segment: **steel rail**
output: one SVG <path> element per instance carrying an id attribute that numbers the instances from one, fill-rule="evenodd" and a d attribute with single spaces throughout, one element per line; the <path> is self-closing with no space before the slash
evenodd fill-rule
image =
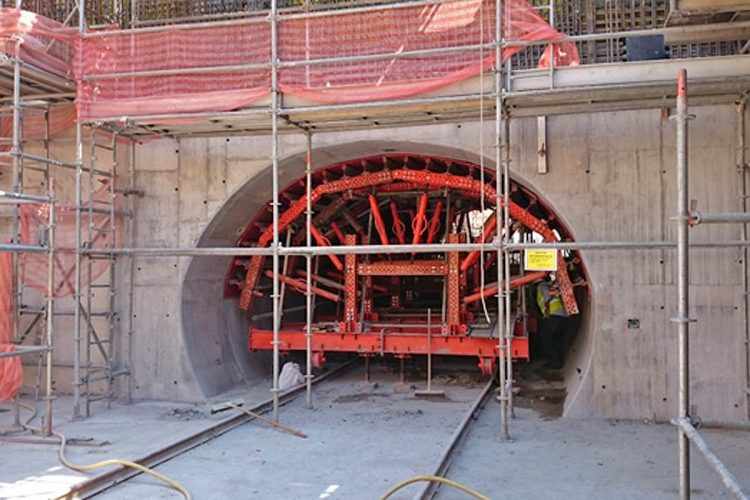
<path id="1" fill-rule="evenodd" d="M 430 475 L 441 477 L 445 477 L 452 463 L 453 458 L 460 445 L 467 434 L 471 424 L 484 406 L 492 392 L 494 381 L 490 379 L 461 421 L 453 433 L 449 442 L 441 454 L 435 468 Z M 425 483 L 420 490 L 414 497 L 414 500 L 426 500 L 431 499 L 439 487 L 439 485 L 432 483 Z"/>
<path id="2" fill-rule="evenodd" d="M 253 419 L 249 414 L 242 413 L 230 417 L 133 461 L 148 468 L 153 468 L 177 457 L 226 433 Z M 89 498 L 93 496 L 138 476 L 142 472 L 122 466 L 120 466 L 71 487 L 69 491 L 57 497 L 59 499 L 70 499 Z M 342 374 L 356 362 L 351 361 L 315 378 L 311 383 L 316 384 Z M 285 404 L 294 400 L 305 388 L 305 384 L 301 384 L 279 394 L 279 402 Z M 255 413 L 267 413 L 273 409 L 273 399 L 268 399 L 248 409 Z"/>

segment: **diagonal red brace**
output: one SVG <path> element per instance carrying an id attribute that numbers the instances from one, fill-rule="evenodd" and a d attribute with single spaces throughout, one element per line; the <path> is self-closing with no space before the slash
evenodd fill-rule
<path id="1" fill-rule="evenodd" d="M 496 228 L 496 214 L 493 212 L 485 222 L 483 231 L 479 238 L 479 243 L 484 243 L 490 239 Z M 465 273 L 469 269 L 479 260 L 480 255 L 480 251 L 472 251 L 466 256 L 461 264 L 461 271 Z"/>
<path id="2" fill-rule="evenodd" d="M 428 244 L 432 243 L 439 230 L 441 222 L 441 218 L 443 205 L 442 200 L 438 200 L 436 204 L 435 209 L 432 215 L 429 227 L 428 234 L 426 241 L 427 245 Z"/>
<path id="3" fill-rule="evenodd" d="M 331 246 L 329 241 L 324 237 L 314 225 L 311 225 L 310 230 L 313 237 L 316 241 L 318 245 L 323 246 Z M 334 266 L 340 271 L 342 271 L 344 267 L 340 259 L 335 255 L 332 254 L 327 256 L 331 261 Z"/>
<path id="4" fill-rule="evenodd" d="M 428 202 L 428 197 L 427 193 L 423 193 L 420 197 L 418 203 L 417 212 L 412 224 L 413 230 L 413 235 L 412 244 L 419 244 L 423 233 L 425 229 L 426 219 L 426 213 Z"/>
<path id="5" fill-rule="evenodd" d="M 532 272 L 510 280 L 510 288 L 513 289 L 542 280 L 548 273 L 544 271 L 537 272 Z M 498 294 L 498 287 L 496 282 L 485 286 L 484 291 L 479 291 L 465 297 L 462 301 L 466 304 L 476 302 L 484 298 Z"/>
<path id="6" fill-rule="evenodd" d="M 305 293 L 307 287 L 307 283 L 281 274 L 279 276 L 279 281 L 285 283 L 293 289 L 303 294 Z M 338 303 L 341 299 L 338 295 L 315 286 L 311 286 L 310 291 L 316 295 Z M 268 278 L 273 278 L 273 272 L 269 270 L 264 273 Z"/>
<path id="7" fill-rule="evenodd" d="M 372 215 L 374 223 L 380 238 L 382 245 L 389 245 L 389 241 L 384 221 L 378 205 L 377 199 L 371 193 L 368 197 Z"/>
<path id="8" fill-rule="evenodd" d="M 391 200 L 389 205 L 393 222 L 393 229 L 399 243 L 400 244 L 405 244 L 405 226 L 403 222 L 402 222 L 398 213 L 398 209 L 397 205 L 395 201 Z"/>

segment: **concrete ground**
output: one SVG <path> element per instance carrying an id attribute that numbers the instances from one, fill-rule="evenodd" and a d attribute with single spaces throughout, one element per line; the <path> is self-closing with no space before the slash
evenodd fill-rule
<path id="1" fill-rule="evenodd" d="M 360 369 L 315 387 L 315 410 L 306 409 L 302 397 L 281 408 L 282 422 L 307 434 L 307 440 L 280 432 L 257 422 L 246 424 L 159 467 L 159 471 L 183 483 L 196 499 L 231 498 L 319 499 L 377 499 L 393 484 L 408 477 L 431 472 L 448 439 L 484 385 L 476 378 L 462 375 L 438 377 L 434 387 L 445 390 L 448 399 L 430 401 L 414 398 L 411 390 L 424 384 L 412 381 L 403 387 L 389 368 L 374 365 L 370 383 L 365 383 Z M 576 499 L 656 499 L 677 497 L 675 429 L 667 425 L 557 418 L 546 404 L 518 398 L 517 418 L 512 422 L 513 442 L 503 442 L 498 436 L 498 404 L 492 400 L 479 415 L 450 470 L 449 477 L 467 484 L 493 498 Z M 67 453 L 74 462 L 87 463 L 113 457 L 136 458 L 207 426 L 224 416 L 208 415 L 204 406 L 149 402 L 98 410 L 88 421 L 70 423 L 66 415 L 59 416 L 59 429 L 69 436 L 109 440 L 112 444 L 95 448 L 71 447 Z M 0 443 L 0 498 L 51 498 L 85 477 L 59 466 L 54 446 Z M 703 431 L 708 443 L 750 491 L 750 432 Z M 180 498 L 177 493 L 149 478 L 141 476 L 100 495 L 112 499 L 151 498 Z M 699 455 L 694 457 L 694 493 L 696 498 L 727 498 L 721 484 Z M 268 398 L 267 387 L 258 387 L 254 392 L 236 395 L 257 401 Z M 392 498 L 411 499 L 418 488 L 411 486 Z M 442 499 L 467 498 L 445 488 L 437 496 Z M 0 412 L 0 429 L 10 423 L 10 414 Z M 69 407 L 69 399 L 63 399 L 57 407 Z"/>
<path id="2" fill-rule="evenodd" d="M 374 365 L 371 370 L 371 382 L 366 384 L 361 369 L 322 383 L 314 388 L 315 410 L 305 409 L 303 396 L 283 407 L 281 411 L 282 423 L 305 432 L 309 438 L 303 439 L 274 430 L 261 423 L 247 424 L 159 467 L 159 471 L 184 484 L 195 499 L 212 498 L 377 498 L 397 481 L 430 471 L 458 423 L 479 394 L 484 384 L 473 376 L 437 378 L 433 386 L 446 392 L 446 399 L 428 401 L 413 397 L 413 389 L 425 385 L 420 382 L 398 383 L 398 376 L 386 367 Z M 111 441 L 111 445 L 95 448 L 70 447 L 66 455 L 75 463 L 89 463 L 113 457 L 133 459 L 196 431 L 225 416 L 207 416 L 205 407 L 162 403 L 139 403 L 129 406 L 115 406 L 110 412 L 101 410 L 87 421 L 70 423 L 66 415 L 61 415 L 59 430 L 70 437 L 87 437 Z M 61 467 L 56 458 L 56 447 L 48 445 L 26 445 L 1 443 L 0 456 L 13 457 L 12 464 L 0 466 L 0 498 L 49 498 L 65 492 L 70 485 L 83 480 L 84 476 Z M 102 494 L 102 498 L 179 498 L 179 494 L 146 477 L 139 477 Z M 9 413 L 1 413 L 0 428 L 10 423 Z M 267 387 L 257 394 L 258 401 L 268 397 Z"/>
<path id="3" fill-rule="evenodd" d="M 486 407 L 472 427 L 452 465 L 448 477 L 470 486 L 492 498 L 563 499 L 630 499 L 634 500 L 675 499 L 678 495 L 676 428 L 669 425 L 587 419 L 550 418 L 538 410 L 516 408 L 516 419 L 511 422 L 512 442 L 499 440 L 499 405 L 493 401 Z M 750 432 L 704 430 L 700 432 L 711 448 L 738 479 L 746 492 L 750 492 Z M 698 451 L 693 448 L 692 462 L 693 498 L 708 499 L 733 498 L 723 487 L 717 475 L 709 467 Z M 443 499 L 460 498 L 455 492 L 443 489 L 437 497 Z"/>

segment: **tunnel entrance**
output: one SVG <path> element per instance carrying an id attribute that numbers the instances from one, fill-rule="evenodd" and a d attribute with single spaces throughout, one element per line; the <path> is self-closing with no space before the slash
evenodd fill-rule
<path id="1" fill-rule="evenodd" d="M 337 162 L 313 172 L 311 190 L 312 219 L 311 234 L 313 246 L 379 244 L 383 252 L 312 257 L 311 271 L 313 312 L 311 346 L 315 365 L 325 364 L 327 354 L 341 352 L 365 356 L 393 356 L 401 359 L 426 354 L 429 348 L 433 355 L 474 357 L 483 373 L 493 373 L 497 358 L 497 252 L 439 252 L 388 254 L 385 247 L 398 244 L 428 245 L 444 242 L 453 243 L 491 241 L 499 233 L 495 213 L 495 171 L 482 171 L 477 163 L 432 155 L 389 152 Z M 539 334 L 573 336 L 575 320 L 587 301 L 585 270 L 576 252 L 558 252 L 556 272 L 525 272 L 521 254 L 513 254 L 510 264 L 513 341 L 512 357 L 521 360 L 550 355 L 550 349 L 565 350 L 569 342 L 535 343 L 547 349 L 532 348 L 530 340 L 541 338 Z M 237 306 L 248 314 L 247 347 L 251 352 L 272 350 L 271 302 L 272 280 L 271 257 L 232 258 L 224 283 L 224 298 L 239 299 Z M 510 179 L 511 241 L 572 241 L 572 235 L 555 213 L 530 189 Z M 281 308 L 280 348 L 283 353 L 306 350 L 305 302 L 306 258 L 297 256 L 283 256 L 280 264 Z M 294 179 L 280 192 L 280 241 L 285 247 L 304 246 L 307 202 L 305 176 Z M 241 246 L 269 246 L 273 237 L 271 203 L 250 214 L 236 245 Z M 547 300 L 560 305 L 552 316 L 537 300 L 537 285 L 542 282 L 548 283 Z M 562 334 L 549 325 L 567 315 L 568 326 Z"/>

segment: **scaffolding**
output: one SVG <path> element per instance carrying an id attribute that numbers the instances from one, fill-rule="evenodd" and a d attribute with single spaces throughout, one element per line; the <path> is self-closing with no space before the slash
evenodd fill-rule
<path id="1" fill-rule="evenodd" d="M 53 423 L 53 405 L 54 393 L 52 377 L 52 358 L 54 346 L 54 320 L 55 308 L 54 273 L 56 215 L 53 165 L 49 155 L 49 108 L 45 102 L 23 99 L 22 80 L 21 40 L 14 40 L 15 53 L 10 59 L 13 69 L 13 91 L 10 109 L 12 116 L 12 135 L 10 149 L 1 156 L 11 159 L 12 165 L 11 192 L 0 192 L 0 199 L 13 207 L 11 242 L 0 246 L 2 251 L 11 253 L 11 298 L 13 306 L 12 319 L 12 338 L 14 345 L 10 350 L 0 353 L 0 358 L 39 355 L 38 370 L 35 399 L 40 400 L 41 379 L 44 375 L 44 395 L 45 409 L 41 431 L 45 437 L 51 436 Z M 46 302 L 26 331 L 20 332 L 21 315 L 23 311 L 24 284 L 21 278 L 21 256 L 29 253 L 45 253 L 47 257 L 47 277 Z M 47 204 L 46 242 L 37 245 L 23 244 L 21 237 L 21 207 L 23 203 Z M 43 143 L 45 155 L 41 157 L 24 153 L 23 122 L 25 113 L 43 113 L 45 126 Z M 24 191 L 24 168 L 40 171 L 43 177 L 43 185 L 46 192 L 44 196 L 29 194 Z M 44 318 L 45 324 L 44 333 L 35 346 L 22 345 L 33 326 L 40 318 Z M 15 401 L 14 427 L 18 430 L 25 428 L 19 415 L 22 405 L 17 394 Z M 34 166 L 25 166 L 25 162 L 33 162 Z M 17 9 L 21 1 L 17 0 Z M 7 107 L 2 112 L 7 113 Z"/>
<path id="2" fill-rule="evenodd" d="M 304 256 L 307 270 L 305 282 L 306 404 L 312 408 L 312 359 L 313 263 L 317 256 L 475 251 L 496 254 L 498 283 L 505 283 L 497 295 L 498 319 L 496 323 L 501 438 L 509 439 L 513 408 L 513 382 L 510 273 L 511 258 L 528 249 L 593 250 L 677 249 L 679 278 L 678 326 L 680 334 L 680 401 L 678 414 L 681 498 L 690 498 L 689 439 L 699 447 L 733 493 L 743 499 L 738 484 L 708 449 L 689 419 L 688 327 L 689 319 L 688 289 L 689 223 L 742 222 L 742 240 L 698 244 L 691 247 L 738 248 L 747 258 L 746 167 L 744 136 L 744 95 L 750 84 L 742 69 L 720 84 L 704 76 L 698 102 L 725 103 L 741 99 L 741 143 L 737 151 L 742 193 L 741 214 L 694 214 L 687 205 L 687 97 L 684 74 L 681 79 L 682 90 L 664 90 L 672 83 L 663 79 L 651 82 L 653 95 L 642 96 L 642 88 L 596 88 L 579 69 L 562 69 L 552 64 L 545 70 L 516 70 L 510 57 L 503 64 L 503 49 L 561 43 L 560 39 L 525 41 L 509 39 L 503 31 L 503 0 L 495 1 L 494 41 L 470 47 L 494 52 L 494 65 L 488 82 L 492 91 L 466 94 L 377 100 L 369 102 L 307 106 L 286 106 L 279 85 L 279 69 L 292 66 L 308 67 L 328 62 L 332 59 L 289 61 L 279 60 L 279 20 L 284 19 L 309 19 L 322 13 L 305 11 L 280 12 L 278 0 L 272 0 L 266 17 L 255 17 L 251 21 L 270 23 L 270 61 L 259 66 L 270 69 L 270 103 L 224 112 L 164 113 L 129 117 L 117 115 L 76 122 L 76 161 L 72 165 L 23 153 L 21 137 L 21 62 L 18 56 L 14 59 L 13 138 L 14 193 L 3 193 L 4 198 L 51 203 L 48 245 L 36 247 L 14 243 L 0 249 L 15 252 L 47 252 L 51 263 L 54 258 L 54 191 L 51 177 L 46 198 L 30 197 L 22 193 L 23 160 L 39 162 L 47 166 L 72 166 L 76 172 L 76 233 L 74 298 L 74 416 L 80 417 L 82 404 L 88 416 L 92 401 L 114 398 L 114 378 L 131 375 L 132 359 L 121 365 L 115 362 L 115 263 L 121 255 L 130 257 L 129 299 L 132 304 L 134 259 L 138 256 L 163 257 L 186 256 L 272 256 L 273 375 L 271 388 L 273 419 L 279 420 L 279 336 L 283 289 L 281 259 L 290 256 Z M 678 150 L 678 241 L 511 242 L 510 191 L 510 124 L 513 116 L 541 115 L 545 106 L 549 114 L 607 109 L 635 109 L 665 107 L 665 100 L 677 96 Z M 310 201 L 313 166 L 313 140 L 316 133 L 339 130 L 483 119 L 485 107 L 494 109 L 495 139 L 495 216 L 502 227 L 494 241 L 477 243 L 448 242 L 439 244 L 355 245 L 311 246 L 312 207 Z M 271 134 L 272 220 L 273 240 L 270 247 L 184 248 L 136 248 L 112 244 L 111 248 L 97 249 L 90 244 L 99 234 L 108 231 L 115 236 L 116 194 L 135 195 L 135 140 L 146 136 L 196 137 Z M 306 136 L 305 187 L 305 246 L 282 246 L 279 228 L 279 136 L 286 132 Z M 585 44 L 634 37 L 716 30 L 722 26 L 660 28 L 564 37 L 564 41 Z M 48 293 L 46 345 L 17 353 L 45 353 L 47 366 L 47 427 L 51 430 L 51 384 L 54 294 Z M 148 77 L 233 70 L 222 66 L 161 71 L 137 71 L 107 75 L 82 75 L 81 80 Z M 130 187 L 124 191 L 116 189 L 118 137 L 130 138 Z M 84 173 L 91 192 L 96 177 L 110 178 L 108 203 L 98 207 L 91 197 L 84 203 Z M 434 48 L 399 53 L 370 54 L 335 58 L 335 62 L 396 59 L 437 53 Z M 323 12 L 329 16 L 436 3 L 427 0 L 380 5 L 354 6 Z M 545 99 L 574 77 L 582 81 L 572 105 Z M 106 259 L 111 270 L 106 283 L 93 284 L 91 267 L 93 259 Z M 82 38 L 106 36 L 107 31 L 87 32 L 85 2 L 81 0 L 78 9 L 78 29 Z M 90 168 L 84 167 L 84 125 L 92 132 Z M 99 287 L 108 293 L 105 310 L 97 310 L 91 291 Z M 132 242 L 135 204 L 131 197 L 121 215 L 132 216 L 128 231 Z M 157 31 L 159 27 L 143 27 L 120 31 L 132 35 Z M 90 385 L 101 380 L 108 384 L 103 394 L 94 394 Z M 112 154 L 107 168 L 101 169 L 99 149 Z M 700 74 L 710 74 L 713 68 L 700 61 L 694 64 Z M 94 223 L 94 213 L 106 213 L 106 227 Z M 135 330 L 131 310 L 126 334 L 129 342 Z M 591 98 L 595 92 L 611 92 L 609 100 Z M 106 145 L 96 136 L 104 130 L 112 136 Z M 744 258 L 743 286 L 748 292 L 747 262 Z M 554 2 L 550 2 L 548 19 L 554 27 Z M 466 51 L 466 46 L 443 48 L 441 52 Z M 99 353 L 104 365 L 93 365 L 94 351 Z M 748 296 L 744 296 L 746 333 L 748 320 Z M 106 323 L 97 327 L 92 319 L 98 316 Z M 523 82 L 531 82 L 538 86 L 528 91 Z M 561 92 L 557 99 L 570 99 L 570 93 Z M 132 388 L 132 375 L 127 381 L 129 399 Z M 362 121 L 365 110 L 371 117 Z M 483 86 L 486 75 L 478 76 Z M 90 279 L 84 284 L 84 270 Z"/>

